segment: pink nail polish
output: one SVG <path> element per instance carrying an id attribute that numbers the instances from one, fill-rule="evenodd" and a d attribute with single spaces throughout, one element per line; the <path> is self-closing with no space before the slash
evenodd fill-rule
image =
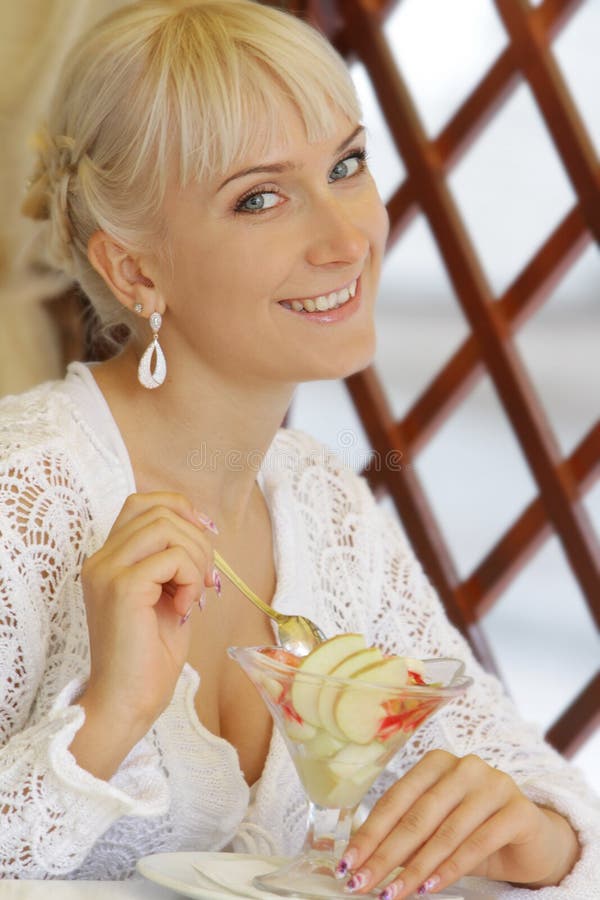
<path id="1" fill-rule="evenodd" d="M 195 510 L 195 515 L 199 522 L 203 525 L 209 530 L 216 535 L 220 534 L 219 533 L 218 529 L 213 520 L 207 515 L 203 513 L 199 512 Z"/>
<path id="2" fill-rule="evenodd" d="M 215 567 L 212 573 L 213 583 L 218 597 L 220 597 L 222 592 L 222 584 L 220 575 L 217 569 Z"/>
<path id="3" fill-rule="evenodd" d="M 358 872 L 351 877 L 344 888 L 345 892 L 352 893 L 366 886 L 369 882 L 372 874 L 366 869 Z"/>
<path id="4" fill-rule="evenodd" d="M 180 618 L 180 625 L 182 626 L 189 620 L 192 610 L 192 605 L 188 610 L 185 615 Z"/>
<path id="5" fill-rule="evenodd" d="M 378 895 L 378 900 L 395 900 L 398 894 L 404 887 L 404 882 L 401 881 L 390 884 Z"/>
<path id="6" fill-rule="evenodd" d="M 353 867 L 356 861 L 356 852 L 354 849 L 350 849 L 343 855 L 338 864 L 335 871 L 336 878 L 342 878 L 346 876 Z"/>
<path id="7" fill-rule="evenodd" d="M 202 590 L 202 592 L 200 596 L 198 601 L 198 605 L 201 610 L 203 610 L 206 603 L 206 595 L 205 590 Z"/>
<path id="8" fill-rule="evenodd" d="M 418 888 L 417 893 L 419 895 L 423 895 L 428 893 L 434 889 L 439 885 L 441 880 L 439 876 L 433 875 L 428 879 Z"/>

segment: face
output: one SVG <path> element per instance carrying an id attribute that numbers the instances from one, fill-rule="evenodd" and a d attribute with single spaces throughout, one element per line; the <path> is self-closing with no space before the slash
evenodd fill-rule
<path id="1" fill-rule="evenodd" d="M 374 306 L 388 226 L 387 214 L 365 163 L 365 130 L 338 113 L 332 138 L 309 145 L 299 114 L 290 106 L 283 115 L 284 135 L 277 145 L 250 154 L 212 182 L 170 191 L 166 204 L 167 231 L 173 264 L 158 278 L 166 305 L 160 342 L 172 353 L 190 351 L 197 359 L 236 380 L 292 383 L 348 376 L 370 364 L 375 349 Z"/>

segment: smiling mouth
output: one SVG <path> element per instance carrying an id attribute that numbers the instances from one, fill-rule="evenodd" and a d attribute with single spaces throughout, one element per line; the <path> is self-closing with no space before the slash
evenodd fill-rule
<path id="1" fill-rule="evenodd" d="M 296 299 L 289 301 L 279 301 L 279 304 L 285 308 L 300 312 L 302 311 L 310 313 L 318 311 L 321 312 L 338 308 L 342 306 L 354 297 L 356 293 L 358 278 L 356 278 L 350 284 L 339 290 L 313 298 L 309 298 L 302 300 Z"/>

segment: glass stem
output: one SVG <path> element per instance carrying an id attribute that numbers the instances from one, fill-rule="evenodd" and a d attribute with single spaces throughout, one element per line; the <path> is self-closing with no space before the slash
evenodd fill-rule
<path id="1" fill-rule="evenodd" d="M 328 858 L 334 867 L 342 855 L 350 836 L 352 823 L 356 807 L 345 809 L 336 809 L 324 808 L 313 802 L 309 802 L 307 831 L 302 854 L 312 857 Z"/>

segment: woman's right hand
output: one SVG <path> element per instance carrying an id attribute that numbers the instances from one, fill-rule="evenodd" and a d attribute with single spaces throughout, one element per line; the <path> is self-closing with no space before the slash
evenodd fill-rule
<path id="1" fill-rule="evenodd" d="M 87 688 L 78 701 L 86 711 L 86 726 L 76 736 L 70 749 L 81 764 L 103 777 L 109 777 L 132 747 L 147 731 L 169 702 L 188 653 L 190 630 L 186 617 L 208 587 L 215 585 L 213 551 L 207 532 L 190 503 L 182 494 L 166 493 L 134 494 L 128 497 L 102 548 L 83 563 L 82 580 L 89 630 L 91 669 Z M 96 751 L 89 752 L 92 735 L 97 739 L 105 728 L 103 746 L 108 735 L 113 735 L 113 752 L 98 760 Z"/>

